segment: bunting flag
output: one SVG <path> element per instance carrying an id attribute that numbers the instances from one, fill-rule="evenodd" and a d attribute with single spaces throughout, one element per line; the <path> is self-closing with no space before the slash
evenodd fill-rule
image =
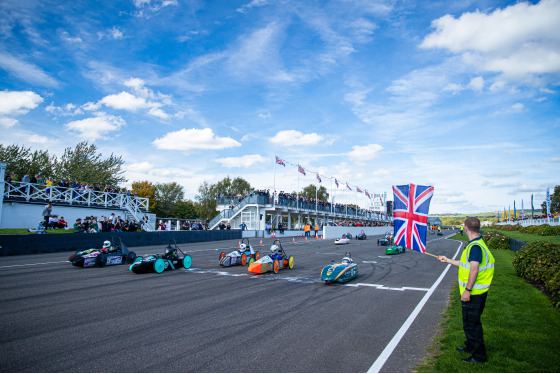
<path id="1" fill-rule="evenodd" d="M 298 171 L 304 175 L 306 175 L 304 168 L 302 168 L 299 164 L 298 167 Z"/>
<path id="2" fill-rule="evenodd" d="M 364 192 L 357 186 L 356 185 L 357 192 L 362 193 Z"/>
<path id="3" fill-rule="evenodd" d="M 532 214 L 532 218 L 534 218 L 534 212 L 533 197 L 533 193 L 531 196 L 531 204 Z"/>
<path id="4" fill-rule="evenodd" d="M 524 207 L 523 198 L 522 201 L 522 209 L 521 213 L 522 217 L 520 218 L 525 219 Z"/>
<path id="5" fill-rule="evenodd" d="M 281 165 L 285 167 L 286 166 L 283 160 L 281 159 L 277 156 L 276 157 L 276 164 L 277 164 Z"/>
<path id="6" fill-rule="evenodd" d="M 370 199 L 371 199 L 371 197 L 368 191 L 366 189 L 365 191 L 365 195 Z"/>
<path id="7" fill-rule="evenodd" d="M 511 221 L 511 206 L 508 206 L 508 220 Z"/>
<path id="8" fill-rule="evenodd" d="M 335 177 L 335 184 L 337 188 L 339 187 L 339 183 L 337 179 Z"/>
<path id="9" fill-rule="evenodd" d="M 346 187 L 351 191 L 352 191 L 351 187 L 347 184 L 349 183 L 346 183 Z"/>
<path id="10" fill-rule="evenodd" d="M 321 183 L 321 179 L 318 173 L 317 172 L 316 176 L 319 183 Z"/>
<path id="11" fill-rule="evenodd" d="M 516 216 L 516 204 L 514 199 L 514 219 L 518 218 Z"/>
<path id="12" fill-rule="evenodd" d="M 393 186 L 394 198 L 394 243 L 419 252 L 426 253 L 426 240 L 429 205 L 433 195 L 434 187 L 409 184 L 407 185 Z"/>

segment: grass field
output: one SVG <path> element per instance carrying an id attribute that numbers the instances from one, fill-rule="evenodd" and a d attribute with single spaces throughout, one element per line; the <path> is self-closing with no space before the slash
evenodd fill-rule
<path id="1" fill-rule="evenodd" d="M 424 363 L 415 369 L 419 372 L 445 372 L 449 373 L 476 372 L 518 372 L 522 373 L 535 372 L 560 372 L 560 311 L 554 308 L 547 296 L 517 276 L 512 264 L 514 252 L 499 250 L 492 251 L 496 261 L 495 274 L 482 318 L 488 362 L 479 364 L 468 364 L 459 360 L 470 355 L 456 352 L 456 347 L 463 347 L 465 338 L 462 328 L 462 316 L 458 286 L 454 287 L 450 296 L 450 305 L 445 313 L 437 336 Z"/>
<path id="2" fill-rule="evenodd" d="M 0 235 L 7 234 L 37 234 L 34 232 L 29 232 L 28 229 L 0 229 Z M 51 229 L 47 230 L 48 235 L 49 234 L 58 234 L 73 233 L 73 229 L 63 230 L 64 229 L 50 230 Z"/>
<path id="3" fill-rule="evenodd" d="M 511 238 L 529 243 L 537 241 L 545 241 L 557 244 L 560 244 L 560 236 L 543 236 L 535 234 L 523 233 L 516 231 L 505 231 L 492 229 L 491 231 L 499 232 Z"/>

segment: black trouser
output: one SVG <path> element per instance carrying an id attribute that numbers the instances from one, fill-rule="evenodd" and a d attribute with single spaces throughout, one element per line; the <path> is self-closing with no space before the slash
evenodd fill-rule
<path id="1" fill-rule="evenodd" d="M 484 341 L 483 338 L 483 330 L 481 322 L 481 318 L 485 305 L 488 292 L 478 295 L 471 295 L 469 302 L 461 302 L 463 318 L 463 327 L 466 338 L 465 347 L 467 351 L 471 353 L 473 357 L 477 360 L 485 361 L 487 359 Z"/>

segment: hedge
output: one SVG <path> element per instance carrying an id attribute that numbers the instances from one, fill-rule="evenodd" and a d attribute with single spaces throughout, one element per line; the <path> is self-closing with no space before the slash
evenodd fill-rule
<path id="1" fill-rule="evenodd" d="M 504 235 L 500 233 L 491 231 L 486 231 L 482 236 L 483 239 L 487 246 L 491 249 L 510 250 L 510 243 L 509 238 Z"/>
<path id="2" fill-rule="evenodd" d="M 560 245 L 542 241 L 538 241 L 526 245 L 514 255 L 513 265 L 516 270 L 518 276 L 522 277 L 532 282 L 543 285 L 550 295 L 552 302 L 555 307 L 560 307 Z"/>
<path id="3" fill-rule="evenodd" d="M 519 231 L 523 233 L 538 234 L 536 235 L 549 236 L 560 235 L 560 226 L 552 226 L 545 224 L 537 226 L 531 226 L 523 227 L 519 228 Z"/>

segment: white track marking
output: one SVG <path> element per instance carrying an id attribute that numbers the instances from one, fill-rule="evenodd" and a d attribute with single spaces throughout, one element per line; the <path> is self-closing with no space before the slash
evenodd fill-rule
<path id="1" fill-rule="evenodd" d="M 433 293 L 445 276 L 452 265 L 448 264 L 440 276 L 428 291 L 407 319 L 372 365 L 368 371 L 368 373 L 378 373 L 381 369 L 412 324 Z M 457 256 L 463 243 L 461 243 L 453 257 L 453 259 Z"/>
<path id="2" fill-rule="evenodd" d="M 5 268 L 20 267 L 29 266 L 42 265 L 49 264 L 64 263 L 68 263 L 70 262 L 66 260 L 64 261 L 50 262 L 38 263 L 24 264 L 12 265 L 0 266 L 0 268 Z"/>

